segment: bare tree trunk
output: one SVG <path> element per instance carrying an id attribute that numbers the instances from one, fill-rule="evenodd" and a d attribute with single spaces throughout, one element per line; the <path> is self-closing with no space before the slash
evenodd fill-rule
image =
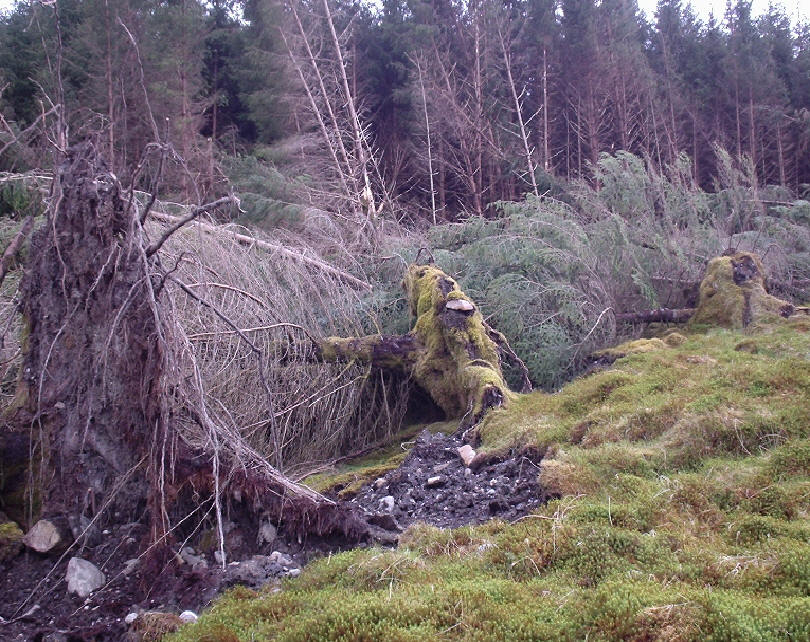
<path id="1" fill-rule="evenodd" d="M 111 35 L 112 27 L 109 4 L 109 0 L 105 0 L 105 24 L 106 34 L 105 79 L 107 92 L 108 128 L 108 148 L 107 153 L 110 165 L 110 170 L 114 172 L 115 168 L 115 151 L 114 147 L 115 137 L 114 125 L 115 127 L 114 113 L 113 90 L 112 55 L 112 50 Z"/>
<path id="2" fill-rule="evenodd" d="M 434 176 L 432 151 L 430 122 L 427 104 L 427 99 L 422 70 L 420 61 L 418 59 L 413 62 L 417 68 L 423 106 L 426 130 L 426 136 L 428 164 L 432 220 L 434 227 L 437 223 L 436 206 L 436 193 L 434 185 Z"/>
<path id="3" fill-rule="evenodd" d="M 527 168 L 534 195 L 539 198 L 539 194 L 535 174 L 535 168 L 526 127 L 522 113 L 522 106 L 512 74 L 510 55 L 502 30 L 499 25 L 498 32 L 508 81 L 514 102 L 515 109 L 518 121 L 520 134 L 526 161 Z"/>
<path id="4" fill-rule="evenodd" d="M 323 6 L 338 63 L 338 69 L 344 92 L 344 98 L 350 117 L 350 125 L 354 140 L 354 151 L 357 157 L 363 183 L 362 200 L 366 216 L 372 224 L 376 226 L 376 206 L 367 167 L 368 160 L 362 127 L 355 105 L 355 97 L 350 90 L 344 58 L 332 18 L 331 11 L 328 4 L 328 0 L 323 0 Z"/>
<path id="5" fill-rule="evenodd" d="M 547 54 L 545 46 L 543 52 L 542 92 L 543 96 L 543 162 L 545 171 L 549 172 L 550 168 L 549 157 L 549 143 L 548 120 L 548 94 L 547 81 L 548 77 Z"/>

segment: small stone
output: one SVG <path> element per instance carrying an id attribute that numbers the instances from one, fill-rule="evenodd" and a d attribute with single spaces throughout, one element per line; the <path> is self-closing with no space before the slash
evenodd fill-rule
<path id="1" fill-rule="evenodd" d="M 50 520 L 42 519 L 37 522 L 23 538 L 23 543 L 30 548 L 40 553 L 47 553 L 59 545 L 62 540 L 61 534 L 57 528 Z"/>
<path id="2" fill-rule="evenodd" d="M 446 463 L 435 465 L 432 472 L 439 473 L 443 471 L 449 467 L 449 462 Z"/>
<path id="3" fill-rule="evenodd" d="M 429 488 L 438 487 L 444 485 L 448 479 L 442 475 L 438 475 L 428 478 L 426 485 Z"/>
<path id="4" fill-rule="evenodd" d="M 277 533 L 276 527 L 269 520 L 261 525 L 258 531 L 257 540 L 257 545 L 261 546 L 264 544 L 271 544 L 275 541 Z"/>
<path id="5" fill-rule="evenodd" d="M 182 612 L 179 616 L 180 620 L 184 623 L 195 623 L 198 619 L 198 617 L 193 611 L 187 610 Z"/>
<path id="6" fill-rule="evenodd" d="M 446 302 L 446 308 L 452 310 L 462 312 L 471 312 L 475 309 L 473 304 L 469 301 L 465 299 L 452 299 Z"/>
<path id="7" fill-rule="evenodd" d="M 395 500 L 393 496 L 389 495 L 380 499 L 378 503 L 378 511 L 385 512 L 389 513 L 393 511 L 395 504 Z"/>
<path id="8" fill-rule="evenodd" d="M 124 619 L 125 624 L 130 625 L 128 624 L 132 624 L 139 616 L 138 613 L 134 612 L 129 612 Z"/>
<path id="9" fill-rule="evenodd" d="M 374 485 L 375 489 L 380 489 L 384 487 L 387 483 L 387 481 L 384 477 L 380 477 L 375 480 Z"/>
<path id="10" fill-rule="evenodd" d="M 80 598 L 86 598 L 94 591 L 103 586 L 106 580 L 105 576 L 95 565 L 88 561 L 78 557 L 74 557 L 69 560 L 66 576 L 69 592 L 77 594 Z"/>
<path id="11" fill-rule="evenodd" d="M 472 474 L 472 470 L 468 467 L 469 468 L 465 468 L 464 475 L 466 477 L 470 477 Z"/>
<path id="12" fill-rule="evenodd" d="M 293 559 L 289 556 L 278 551 L 273 551 L 269 557 L 270 561 L 280 565 L 285 566 L 291 567 L 296 565 Z"/>
<path id="13" fill-rule="evenodd" d="M 292 578 L 297 578 L 301 573 L 301 569 L 299 568 L 292 568 L 294 569 L 290 569 L 287 573 L 288 576 Z"/>
<path id="14" fill-rule="evenodd" d="M 124 565 L 123 571 L 122 571 L 125 576 L 130 574 L 136 569 L 139 564 L 139 559 L 130 559 L 125 562 Z"/>
<path id="15" fill-rule="evenodd" d="M 469 467 L 476 455 L 475 450 L 469 445 L 465 445 L 458 448 L 457 451 L 459 456 L 466 467 Z"/>

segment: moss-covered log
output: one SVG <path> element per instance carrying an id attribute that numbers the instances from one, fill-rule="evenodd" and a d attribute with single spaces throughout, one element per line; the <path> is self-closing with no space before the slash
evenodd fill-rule
<path id="1" fill-rule="evenodd" d="M 411 376 L 417 384 L 425 390 L 449 418 L 461 418 L 463 428 L 475 424 L 489 408 L 504 405 L 513 395 L 504 379 L 500 357 L 511 358 L 523 372 L 523 391 L 529 391 L 531 387 L 525 367 L 510 348 L 503 335 L 489 326 L 472 300 L 464 294 L 455 281 L 435 266 L 414 264 L 408 267 L 403 283 L 415 322 L 411 331 L 403 336 L 374 335 L 357 338 L 328 337 L 317 344 L 318 357 L 325 361 L 342 361 L 355 359 L 383 369 L 396 370 Z"/>

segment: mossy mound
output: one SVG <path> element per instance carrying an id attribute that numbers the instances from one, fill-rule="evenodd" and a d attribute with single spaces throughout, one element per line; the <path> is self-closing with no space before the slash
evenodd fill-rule
<path id="1" fill-rule="evenodd" d="M 22 548 L 23 533 L 17 523 L 8 520 L 7 516 L 0 512 L 0 565 L 16 556 Z"/>
<path id="2" fill-rule="evenodd" d="M 547 452 L 539 471 L 540 481 L 562 497 L 515 523 L 492 521 L 480 526 L 446 530 L 416 524 L 404 533 L 399 550 L 355 550 L 309 564 L 299 579 L 285 582 L 282 592 L 256 594 L 238 589 L 224 596 L 199 622 L 168 638 L 174 642 L 198 640 L 418 640 L 433 639 L 488 640 L 598 639 L 607 640 L 810 640 L 810 406 L 810 335 L 791 320 L 740 331 L 716 329 L 660 349 L 629 354 L 607 369 L 577 380 L 554 394 L 535 393 L 518 397 L 508 407 L 490 412 L 480 427 L 483 452 L 505 451 L 533 445 Z M 734 349 L 748 338 L 756 342 L 757 352 Z"/>
<path id="3" fill-rule="evenodd" d="M 766 275 L 760 258 L 753 253 L 739 252 L 733 255 L 717 257 L 710 262 L 700 286 L 699 306 L 689 322 L 693 325 L 705 325 L 734 328 L 743 328 L 755 322 L 766 321 L 771 318 L 791 316 L 794 307 L 789 303 L 768 294 L 765 286 Z"/>

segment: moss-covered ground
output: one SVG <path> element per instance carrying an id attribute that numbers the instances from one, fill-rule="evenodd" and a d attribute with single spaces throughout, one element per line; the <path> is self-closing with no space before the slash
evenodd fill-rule
<path id="1" fill-rule="evenodd" d="M 607 369 L 577 380 L 555 394 L 533 393 L 488 416 L 480 430 L 483 450 L 504 451 L 530 444 L 547 451 L 539 472 L 542 483 L 558 492 L 561 498 L 514 523 L 495 522 L 448 531 L 418 524 L 407 530 L 398 550 L 357 550 L 316 561 L 276 593 L 233 589 L 193 625 L 168 638 L 175 642 L 257 640 L 680 640 L 810 640 L 810 320 L 799 319 L 740 331 L 714 330 L 644 351 L 631 351 Z"/>

